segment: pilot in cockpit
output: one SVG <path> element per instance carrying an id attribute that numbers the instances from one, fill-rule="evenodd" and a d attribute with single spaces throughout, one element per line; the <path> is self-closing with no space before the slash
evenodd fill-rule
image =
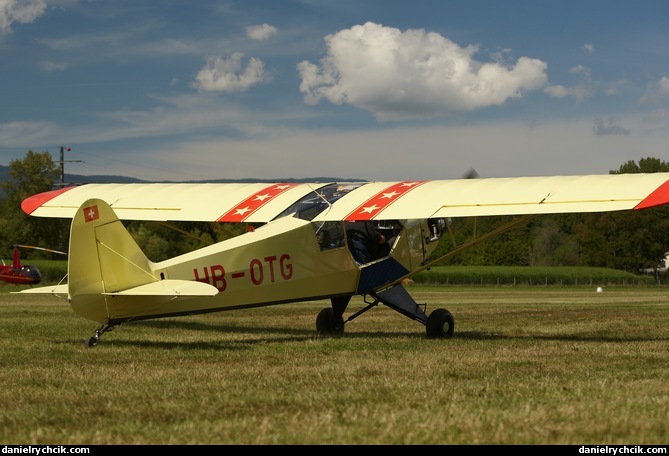
<path id="1" fill-rule="evenodd" d="M 354 257 L 358 263 L 364 264 L 385 256 L 389 253 L 391 246 L 385 236 L 377 230 L 371 222 L 367 221 L 354 221 L 346 223 L 346 230 L 349 246 Z"/>

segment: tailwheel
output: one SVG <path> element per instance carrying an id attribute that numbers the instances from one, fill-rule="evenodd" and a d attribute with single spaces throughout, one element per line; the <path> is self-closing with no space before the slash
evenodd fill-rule
<path id="1" fill-rule="evenodd" d="M 97 345 L 99 341 L 99 337 L 95 336 L 93 336 L 88 339 L 87 338 L 86 345 L 88 347 L 92 347 Z"/>
<path id="2" fill-rule="evenodd" d="M 329 307 L 323 309 L 318 315 L 316 321 L 316 329 L 319 334 L 334 336 L 341 336 L 344 332 L 344 321 L 342 316 L 335 317 L 333 308 Z"/>
<path id="3" fill-rule="evenodd" d="M 440 338 L 449 339 L 453 336 L 454 328 L 454 319 L 451 313 L 445 309 L 436 309 L 429 315 L 426 326 L 427 337 L 431 339 Z"/>
<path id="4" fill-rule="evenodd" d="M 96 346 L 99 342 L 100 337 L 106 332 L 113 330 L 115 326 L 104 324 L 95 330 L 95 334 L 85 341 L 86 347 L 92 347 Z"/>

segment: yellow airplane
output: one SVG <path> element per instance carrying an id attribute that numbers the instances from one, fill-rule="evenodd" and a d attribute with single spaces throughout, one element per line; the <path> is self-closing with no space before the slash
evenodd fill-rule
<path id="1" fill-rule="evenodd" d="M 436 263 L 539 214 L 639 210 L 669 203 L 669 173 L 599 175 L 344 183 L 177 183 L 89 184 L 33 195 L 22 202 L 23 211 L 37 217 L 71 218 L 67 283 L 25 290 L 20 293 L 48 293 L 67 298 L 75 313 L 100 324 L 86 345 L 97 345 L 102 334 L 125 322 L 264 306 L 311 300 L 330 299 L 331 305 L 318 313 L 315 327 L 321 334 L 342 335 L 345 324 L 380 303 L 426 326 L 427 338 L 451 338 L 455 320 L 446 308 L 426 313 L 426 305 L 418 305 L 403 286 L 404 280 Z M 150 261 L 128 232 L 120 220 L 238 222 L 258 225 L 242 235 L 160 262 Z M 494 215 L 519 215 L 504 226 L 433 260 L 429 257 L 449 228 L 449 218 Z M 349 302 L 354 295 L 363 296 L 366 307 L 343 320 Z M 366 230 L 371 223 L 384 237 L 370 244 L 355 228 Z"/>

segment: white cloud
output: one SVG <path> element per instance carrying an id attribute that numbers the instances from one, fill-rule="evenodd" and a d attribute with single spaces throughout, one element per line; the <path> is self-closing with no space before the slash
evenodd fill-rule
<path id="1" fill-rule="evenodd" d="M 594 135 L 592 129 L 592 118 L 543 123 L 533 129 L 522 123 L 511 121 L 498 123 L 449 126 L 382 128 L 356 131 L 278 130 L 255 138 L 209 137 L 205 140 L 170 141 L 157 147 L 143 150 L 142 157 L 150 163 L 170 163 L 175 176 L 161 174 L 161 179 L 183 179 L 184 173 L 207 175 L 212 178 L 246 178 L 250 177 L 270 179 L 325 176 L 377 180 L 428 179 L 458 178 L 473 167 L 481 177 L 494 177 L 605 174 L 630 160 L 637 160 L 646 156 L 660 156 L 666 148 L 668 128 L 655 128 L 654 134 L 643 134 L 642 124 L 626 118 L 626 123 L 631 123 L 637 135 Z M 221 151 L 233 151 L 222 162 Z M 411 151 L 411 166 L 407 166 L 407 151 Z M 379 166 L 379 156 L 384 156 L 383 166 Z M 137 157 L 128 160 L 136 163 Z M 184 155 L 184 150 L 193 151 Z"/>
<path id="2" fill-rule="evenodd" d="M 51 123 L 39 121 L 35 122 L 14 121 L 0 125 L 0 139 L 3 145 L 11 147 L 22 147 L 26 145 L 37 144 L 46 142 L 52 139 L 58 130 L 57 126 Z"/>
<path id="3" fill-rule="evenodd" d="M 244 91 L 254 85 L 271 81 L 272 77 L 269 73 L 265 71 L 263 62 L 259 58 L 251 57 L 245 67 L 242 67 L 243 53 L 235 53 L 228 59 L 217 57 L 208 60 L 207 64 L 197 74 L 195 80 L 191 85 L 201 91 L 213 91 L 236 92 Z"/>
<path id="4" fill-rule="evenodd" d="M 624 135 L 626 136 L 630 134 L 630 130 L 619 125 L 612 119 L 609 119 L 605 121 L 601 119 L 595 119 L 593 127 L 593 130 L 597 136 L 616 135 Z"/>
<path id="5" fill-rule="evenodd" d="M 263 24 L 246 27 L 247 36 L 254 40 L 264 40 L 268 39 L 273 36 L 278 32 L 277 28 L 266 23 Z"/>
<path id="6" fill-rule="evenodd" d="M 653 111 L 646 115 L 645 120 L 648 120 L 653 122 L 662 121 L 667 121 L 669 118 L 669 112 L 665 109 L 660 108 Z"/>
<path id="7" fill-rule="evenodd" d="M 67 67 L 66 63 L 49 61 L 44 61 L 39 64 L 42 69 L 47 72 L 61 71 L 66 69 Z"/>
<path id="8" fill-rule="evenodd" d="M 569 87 L 562 85 L 553 85 L 545 87 L 543 91 L 547 94 L 554 98 L 562 98 L 573 97 L 576 101 L 580 102 L 595 93 L 597 86 L 591 79 L 591 69 L 583 65 L 577 65 L 569 68 L 568 73 L 573 75 L 582 76 L 582 82 L 573 86 Z"/>
<path id="9" fill-rule="evenodd" d="M 0 0 L 0 35 L 11 32 L 11 27 L 14 22 L 25 24 L 30 23 L 43 14 L 46 8 L 46 0 Z"/>
<path id="10" fill-rule="evenodd" d="M 562 85 L 553 85 L 545 88 L 543 92 L 555 98 L 564 98 L 568 96 L 570 91 L 568 88 Z"/>
<path id="11" fill-rule="evenodd" d="M 576 65 L 568 70 L 569 73 L 574 74 L 580 74 L 587 78 L 590 78 L 591 72 L 589 68 L 582 65 Z"/>
<path id="12" fill-rule="evenodd" d="M 663 96 L 669 95 L 669 77 L 663 76 L 658 83 L 658 85 L 659 93 Z"/>
<path id="13" fill-rule="evenodd" d="M 669 96 L 669 77 L 663 76 L 656 82 L 648 86 L 645 93 L 642 96 L 640 100 L 641 103 L 650 103 L 657 102 L 658 98 L 662 97 Z"/>
<path id="14" fill-rule="evenodd" d="M 583 84 L 581 84 L 571 87 L 566 87 L 562 85 L 555 85 L 546 87 L 543 91 L 552 97 L 557 98 L 561 98 L 572 97 L 578 101 L 582 101 L 584 99 L 590 94 L 590 90 Z"/>
<path id="15" fill-rule="evenodd" d="M 621 90 L 624 86 L 628 84 L 627 80 L 623 79 L 612 82 L 612 83 L 609 84 L 608 88 L 606 90 L 606 94 L 609 95 L 615 95 L 619 94 Z"/>
<path id="16" fill-rule="evenodd" d="M 595 50 L 593 44 L 591 44 L 585 43 L 587 44 L 583 44 L 582 48 L 584 51 L 585 52 L 589 54 L 593 54 Z"/>
<path id="17" fill-rule="evenodd" d="M 397 29 L 367 22 L 325 37 L 329 53 L 320 62 L 320 66 L 304 61 L 297 66 L 301 79 L 300 90 L 304 95 L 305 103 L 313 105 L 324 99 L 336 104 L 347 103 L 372 112 L 380 120 L 394 120 L 469 112 L 477 109 L 503 104 L 511 99 L 520 98 L 527 92 L 539 89 L 547 83 L 546 62 L 522 56 L 514 65 L 503 65 L 498 62 L 480 62 L 472 59 L 479 47 L 471 45 L 464 48 L 436 33 L 410 29 L 403 32 Z"/>

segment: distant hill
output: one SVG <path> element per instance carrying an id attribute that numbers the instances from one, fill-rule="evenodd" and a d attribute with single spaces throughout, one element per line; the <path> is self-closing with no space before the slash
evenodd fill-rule
<path id="1" fill-rule="evenodd" d="M 331 177 L 320 177 L 299 179 L 291 178 L 263 179 L 246 178 L 240 179 L 218 179 L 202 180 L 180 181 L 148 181 L 125 176 L 109 175 L 85 175 L 69 174 L 65 173 L 64 179 L 67 184 L 77 185 L 88 183 L 136 183 L 159 182 L 169 183 L 172 182 L 198 183 L 239 183 L 262 182 L 290 182 L 294 183 L 307 182 L 359 182 L 361 179 L 347 179 Z M 9 166 L 0 165 L 0 182 L 4 181 L 8 178 Z M 0 189 L 0 197 L 3 196 Z"/>
<path id="2" fill-rule="evenodd" d="M 252 178 L 232 179 L 185 180 L 181 181 L 147 181 L 123 176 L 103 175 L 97 175 L 89 176 L 65 174 L 65 181 L 70 184 L 99 183 L 140 183 L 144 182 L 173 183 L 179 182 L 182 183 L 226 183 L 281 182 L 290 182 L 294 183 L 307 182 L 359 182 L 359 179 L 345 179 L 333 177 L 297 178 L 287 178 L 265 179 Z"/>

